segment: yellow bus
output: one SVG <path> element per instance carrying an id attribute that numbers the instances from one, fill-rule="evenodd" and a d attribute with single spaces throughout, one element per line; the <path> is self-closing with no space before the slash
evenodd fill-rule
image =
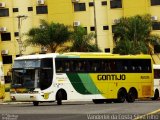
<path id="1" fill-rule="evenodd" d="M 31 101 L 35 106 L 39 105 L 39 102 L 46 102 L 57 101 L 58 106 L 62 104 L 62 100 L 70 100 L 78 101 L 91 100 L 95 103 L 115 102 L 122 103 L 125 101 L 134 103 L 135 99 L 153 96 L 153 74 L 152 61 L 150 55 L 118 55 L 103 53 L 66 53 L 62 54 L 54 53 L 52 54 L 44 54 L 23 56 L 16 58 L 14 61 L 12 72 L 12 80 L 11 99 L 17 101 Z"/>

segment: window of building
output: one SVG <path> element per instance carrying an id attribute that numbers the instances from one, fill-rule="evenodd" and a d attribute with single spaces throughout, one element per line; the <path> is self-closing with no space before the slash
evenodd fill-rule
<path id="1" fill-rule="evenodd" d="M 151 6 L 158 5 L 160 5 L 160 0 L 151 0 Z"/>
<path id="2" fill-rule="evenodd" d="M 9 9 L 7 8 L 0 8 L 0 17 L 4 17 L 9 16 Z"/>
<path id="3" fill-rule="evenodd" d="M 103 30 L 109 30 L 109 26 L 103 26 Z"/>
<path id="4" fill-rule="evenodd" d="M 110 48 L 105 48 L 105 52 L 108 53 L 110 53 Z"/>
<path id="5" fill-rule="evenodd" d="M 85 3 L 74 3 L 74 11 L 86 11 L 86 8 Z"/>
<path id="6" fill-rule="evenodd" d="M 19 36 L 19 32 L 14 32 L 14 36 L 17 37 Z"/>
<path id="7" fill-rule="evenodd" d="M 89 7 L 94 6 L 94 2 L 89 2 Z"/>
<path id="8" fill-rule="evenodd" d="M 160 53 L 160 45 L 154 45 L 154 53 Z"/>
<path id="9" fill-rule="evenodd" d="M 16 55 L 16 57 L 20 57 L 20 55 Z"/>
<path id="10" fill-rule="evenodd" d="M 102 1 L 101 4 L 103 5 L 107 5 L 107 1 Z"/>
<path id="11" fill-rule="evenodd" d="M 95 27 L 90 27 L 90 31 L 95 31 Z"/>
<path id="12" fill-rule="evenodd" d="M 36 6 L 36 13 L 39 14 L 47 14 L 48 12 L 48 7 L 46 6 Z"/>
<path id="13" fill-rule="evenodd" d="M 3 64 L 12 64 L 12 55 L 4 55 L 6 56 L 2 56 L 2 60 Z"/>
<path id="14" fill-rule="evenodd" d="M 28 7 L 28 11 L 33 11 L 33 7 Z"/>
<path id="15" fill-rule="evenodd" d="M 160 30 L 160 22 L 153 22 L 152 25 L 152 29 L 155 30 Z"/>
<path id="16" fill-rule="evenodd" d="M 1 33 L 1 40 L 4 41 L 10 41 L 11 39 L 11 33 Z"/>
<path id="17" fill-rule="evenodd" d="M 110 0 L 110 7 L 113 8 L 122 8 L 122 0 Z"/>
<path id="18" fill-rule="evenodd" d="M 13 8 L 13 12 L 18 12 L 19 11 L 18 8 Z"/>

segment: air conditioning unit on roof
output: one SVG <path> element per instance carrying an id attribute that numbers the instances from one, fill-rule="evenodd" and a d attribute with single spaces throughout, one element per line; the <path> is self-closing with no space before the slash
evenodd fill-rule
<path id="1" fill-rule="evenodd" d="M 0 27 L 0 32 L 6 32 L 7 30 L 7 28 L 5 27 Z"/>
<path id="2" fill-rule="evenodd" d="M 152 15 L 151 20 L 156 21 L 154 20 L 158 20 L 158 17 L 157 16 L 153 16 Z"/>
<path id="3" fill-rule="evenodd" d="M 4 2 L 0 2 L 0 7 L 5 7 L 5 3 Z"/>
<path id="4" fill-rule="evenodd" d="M 80 26 L 80 21 L 74 21 L 73 24 L 73 26 Z"/>
<path id="5" fill-rule="evenodd" d="M 44 5 L 44 0 L 37 0 L 37 4 L 42 5 Z"/>
<path id="6" fill-rule="evenodd" d="M 6 55 L 10 52 L 7 50 L 2 50 L 1 53 L 2 55 Z"/>
<path id="7" fill-rule="evenodd" d="M 72 0 L 73 3 L 79 2 L 79 0 Z"/>

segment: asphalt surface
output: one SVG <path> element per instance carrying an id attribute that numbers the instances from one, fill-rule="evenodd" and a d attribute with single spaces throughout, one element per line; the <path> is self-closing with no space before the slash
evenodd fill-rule
<path id="1" fill-rule="evenodd" d="M 131 120 L 143 115 L 147 115 L 148 113 L 148 117 L 143 117 L 143 119 L 150 120 L 160 120 L 160 101 L 156 101 L 146 100 L 144 101 L 136 101 L 133 103 L 118 103 L 98 104 L 94 104 L 91 102 L 64 102 L 62 106 L 61 104 L 60 106 L 55 103 L 42 103 L 41 102 L 39 106 L 33 106 L 32 103 L 6 103 L 0 104 L 0 120 L 51 120 L 100 120 L 127 120 Z"/>

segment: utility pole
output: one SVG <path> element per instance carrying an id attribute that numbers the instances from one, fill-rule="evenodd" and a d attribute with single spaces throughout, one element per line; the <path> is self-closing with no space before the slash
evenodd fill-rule
<path id="1" fill-rule="evenodd" d="M 96 13 L 96 5 L 95 0 L 93 0 L 94 4 L 94 20 L 95 32 L 95 42 L 98 49 L 98 45 L 97 34 L 97 26 Z"/>
<path id="2" fill-rule="evenodd" d="M 18 18 L 18 26 L 19 38 L 17 40 L 19 47 L 19 55 L 22 56 L 23 47 L 23 43 L 21 37 L 22 39 L 21 32 L 21 24 L 22 20 L 26 19 L 28 17 L 24 15 L 19 15 L 15 18 Z"/>

